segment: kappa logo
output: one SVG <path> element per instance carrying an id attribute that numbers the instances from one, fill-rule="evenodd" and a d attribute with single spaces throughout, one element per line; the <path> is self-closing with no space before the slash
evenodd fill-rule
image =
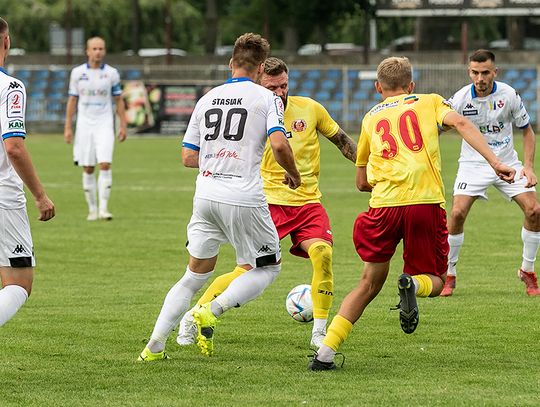
<path id="1" fill-rule="evenodd" d="M 470 103 L 468 103 L 465 107 L 465 109 L 474 109 L 474 106 Z"/>
<path id="2" fill-rule="evenodd" d="M 15 249 L 11 252 L 14 254 L 16 254 L 27 253 L 23 245 L 18 244 L 20 245 L 16 245 Z"/>
<path id="3" fill-rule="evenodd" d="M 13 89 L 23 88 L 22 87 L 18 82 L 10 82 L 8 89 L 8 90 Z"/>
<path id="4" fill-rule="evenodd" d="M 267 253 L 271 251 L 270 247 L 268 245 L 264 245 L 256 252 L 259 253 Z"/>

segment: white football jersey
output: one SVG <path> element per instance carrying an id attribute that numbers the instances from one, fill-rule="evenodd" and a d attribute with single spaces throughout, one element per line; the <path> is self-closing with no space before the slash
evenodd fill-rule
<path id="1" fill-rule="evenodd" d="M 8 75 L 4 69 L 0 67 L 0 127 L 2 136 L 2 140 L 12 137 L 26 137 L 25 122 L 26 92 L 24 84 L 19 80 Z M 6 152 L 3 140 L 0 150 L 0 207 L 4 209 L 19 209 L 25 207 L 26 201 L 23 188 L 23 183 L 12 165 Z"/>
<path id="2" fill-rule="evenodd" d="M 69 95 L 78 97 L 77 112 L 77 122 L 82 121 L 92 123 L 113 123 L 114 114 L 112 97 L 122 95 L 119 72 L 115 68 L 103 63 L 99 69 L 93 69 L 86 63 L 73 68 L 71 72 L 69 87 Z"/>
<path id="3" fill-rule="evenodd" d="M 268 90 L 246 78 L 234 78 L 211 90 L 199 100 L 190 119 L 183 141 L 183 147 L 190 148 L 199 151 L 199 172 L 196 184 L 196 197 L 235 205 L 256 207 L 266 205 L 266 199 L 263 193 L 260 172 L 260 164 L 268 135 L 277 130 L 285 132 L 283 117 L 284 108 L 281 99 Z"/>
<path id="4" fill-rule="evenodd" d="M 513 139 L 513 124 L 520 128 L 526 128 L 529 124 L 530 118 L 518 93 L 510 86 L 501 82 L 494 82 L 492 93 L 485 97 L 478 97 L 475 92 L 474 85 L 468 85 L 459 90 L 449 101 L 455 110 L 472 121 L 484 136 L 489 146 L 502 162 L 511 163 L 518 160 L 517 153 L 514 148 Z M 459 162 L 486 162 L 484 158 L 463 139 Z"/>

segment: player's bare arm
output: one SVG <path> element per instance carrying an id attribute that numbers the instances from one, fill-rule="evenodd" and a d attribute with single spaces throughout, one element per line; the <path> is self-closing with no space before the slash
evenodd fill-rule
<path id="1" fill-rule="evenodd" d="M 76 109 L 77 101 L 77 96 L 69 96 L 68 99 L 66 109 L 66 114 L 64 130 L 64 139 L 66 143 L 71 144 L 73 139 L 72 120 L 74 114 Z"/>
<path id="2" fill-rule="evenodd" d="M 283 183 L 289 186 L 291 189 L 295 189 L 299 187 L 301 183 L 301 177 L 294 160 L 294 155 L 289 143 L 282 131 L 274 131 L 269 136 L 270 144 L 275 158 L 278 164 L 286 170 L 285 179 Z"/>
<path id="3" fill-rule="evenodd" d="M 359 191 L 366 192 L 371 192 L 373 187 L 369 184 L 367 177 L 367 169 L 366 165 L 361 167 L 357 167 L 356 181 L 356 185 Z"/>
<path id="4" fill-rule="evenodd" d="M 495 171 L 499 178 L 509 183 L 514 183 L 515 170 L 512 168 L 500 162 L 489 146 L 480 132 L 474 124 L 466 118 L 456 112 L 450 112 L 444 117 L 443 124 L 455 128 L 465 141 L 483 156 Z"/>
<path id="5" fill-rule="evenodd" d="M 190 168 L 198 168 L 199 166 L 199 151 L 194 150 L 189 148 L 183 147 L 182 152 L 182 161 L 184 166 Z"/>
<path id="6" fill-rule="evenodd" d="M 520 178 L 526 177 L 527 181 L 526 188 L 529 188 L 537 185 L 537 178 L 534 171 L 535 143 L 536 144 L 535 134 L 530 124 L 523 130 L 523 139 L 524 161 L 524 167 L 520 174 Z"/>
<path id="7" fill-rule="evenodd" d="M 116 111 L 118 118 L 119 116 L 120 124 L 118 135 L 118 139 L 121 143 L 126 139 L 127 135 L 127 120 L 125 112 L 125 106 L 124 101 L 121 95 L 117 95 L 119 96 L 115 96 Z"/>
<path id="8" fill-rule="evenodd" d="M 335 135 L 329 138 L 330 141 L 337 146 L 337 147 L 342 153 L 346 158 L 355 163 L 356 159 L 357 150 L 357 146 L 354 140 L 351 139 L 345 132 L 345 131 L 340 128 Z"/>
<path id="9" fill-rule="evenodd" d="M 4 142 L 7 154 L 13 166 L 17 173 L 34 197 L 36 206 L 40 213 L 39 220 L 46 221 L 55 216 L 55 210 L 53 202 L 49 199 L 35 171 L 29 154 L 24 144 L 24 139 L 21 137 L 11 137 L 4 140 Z"/>

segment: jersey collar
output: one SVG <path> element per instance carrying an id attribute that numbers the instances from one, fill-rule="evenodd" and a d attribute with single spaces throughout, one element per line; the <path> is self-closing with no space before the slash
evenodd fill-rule
<path id="1" fill-rule="evenodd" d="M 248 81 L 253 82 L 252 79 L 251 79 L 247 77 L 238 77 L 236 78 L 230 78 L 224 83 L 234 83 Z"/>
<path id="2" fill-rule="evenodd" d="M 474 98 L 478 97 L 475 90 L 474 85 L 473 83 L 471 86 L 471 94 L 472 98 Z M 494 80 L 493 85 L 493 87 L 491 92 L 489 93 L 491 94 L 495 93 L 497 89 L 497 84 Z"/>
<path id="3" fill-rule="evenodd" d="M 102 63 L 100 67 L 98 68 L 102 70 L 105 68 L 105 63 Z M 88 63 L 86 63 L 87 70 L 88 69 L 92 69 Z"/>

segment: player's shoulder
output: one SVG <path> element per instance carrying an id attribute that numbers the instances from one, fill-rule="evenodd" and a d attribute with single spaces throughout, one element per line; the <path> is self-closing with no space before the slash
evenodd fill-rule
<path id="1" fill-rule="evenodd" d="M 119 74 L 119 70 L 116 68 L 108 64 L 104 63 L 102 67 L 103 70 L 107 72 Z"/>
<path id="2" fill-rule="evenodd" d="M 472 99 L 473 97 L 473 89 L 474 89 L 472 84 L 469 84 L 464 86 L 455 92 L 451 99 L 457 101 L 465 99 Z"/>
<path id="3" fill-rule="evenodd" d="M 88 68 L 87 63 L 83 63 L 83 64 L 78 65 L 72 68 L 72 73 L 80 73 L 86 71 Z"/>
<path id="4" fill-rule="evenodd" d="M 297 106 L 302 107 L 315 107 L 322 106 L 319 102 L 309 97 L 303 96 L 288 96 L 288 101 Z"/>
<path id="5" fill-rule="evenodd" d="M 19 90 L 24 91 L 25 87 L 24 83 L 19 79 L 15 77 L 10 75 L 2 68 L 0 68 L 0 88 L 2 91 L 9 90 Z"/>
<path id="6" fill-rule="evenodd" d="M 504 82 L 503 82 L 498 81 L 494 82 L 494 86 L 496 86 L 495 92 L 493 93 L 503 94 L 512 96 L 517 94 L 517 91 L 510 85 Z"/>

